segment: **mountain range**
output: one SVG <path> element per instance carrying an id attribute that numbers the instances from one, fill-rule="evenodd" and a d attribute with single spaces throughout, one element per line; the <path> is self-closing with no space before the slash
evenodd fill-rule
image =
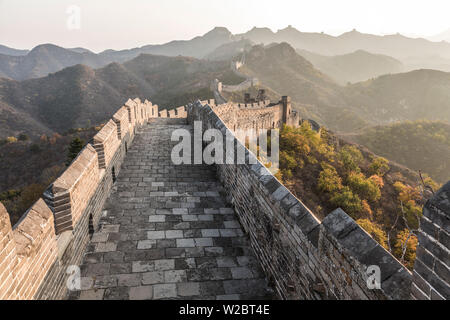
<path id="1" fill-rule="evenodd" d="M 71 128 L 86 127 L 99 123 L 108 118 L 124 103 L 131 97 L 151 98 L 152 102 L 168 104 L 172 101 L 176 102 L 179 95 L 185 96 L 200 91 L 197 98 L 213 98 L 212 93 L 208 89 L 213 79 L 227 77 L 232 78 L 228 63 L 207 61 L 186 57 L 172 57 L 149 55 L 142 54 L 136 58 L 123 64 L 113 63 L 99 69 L 93 69 L 84 65 L 76 65 L 51 74 L 43 78 L 20 81 L 5 79 L 0 79 L 0 136 L 16 135 L 21 132 L 34 136 L 42 133 L 57 132 L 62 133 Z M 238 81 L 244 80 L 239 77 Z"/>
<path id="2" fill-rule="evenodd" d="M 30 52 L 0 46 L 0 142 L 7 142 L 4 138 L 25 133 L 35 142 L 43 134 L 78 132 L 70 129 L 93 127 L 106 120 L 130 97 L 146 98 L 165 108 L 183 105 L 197 99 L 206 99 L 214 97 L 209 85 L 216 78 L 227 84 L 237 84 L 245 80 L 230 68 L 230 60 L 245 61 L 238 73 L 250 77 L 257 77 L 273 101 L 284 95 L 292 96 L 294 107 L 302 118 L 312 119 L 341 135 L 362 144 L 379 154 L 414 169 L 423 169 L 439 181 L 447 179 L 448 166 L 441 164 L 448 162 L 450 110 L 450 73 L 426 68 L 411 71 L 411 60 L 420 68 L 422 58 L 396 56 L 405 42 L 408 48 L 424 45 L 413 54 L 427 54 L 437 47 L 444 49 L 433 53 L 445 58 L 424 59 L 427 64 L 439 63 L 450 56 L 445 57 L 447 44 L 396 36 L 376 36 L 360 34 L 355 31 L 338 37 L 300 32 L 289 28 L 274 33 L 268 29 L 254 29 L 243 35 L 234 35 L 224 28 L 216 28 L 203 36 L 186 41 L 174 41 L 166 44 L 119 51 L 108 50 L 97 54 L 83 48 L 63 48 L 50 44 L 39 45 Z M 379 52 L 368 49 L 376 43 L 380 43 Z M 235 92 L 230 98 L 242 97 L 244 92 Z M 412 162 L 409 156 L 424 159 Z M 387 143 L 394 134 L 398 138 Z M 414 121 L 414 126 L 407 125 L 408 121 Z M 431 125 L 421 120 L 434 121 Z"/>
<path id="3" fill-rule="evenodd" d="M 450 43 L 444 42 L 434 42 L 420 38 L 409 38 L 399 34 L 381 36 L 361 33 L 355 30 L 348 32 L 336 37 L 322 33 L 312 33 L 302 32 L 290 27 L 274 32 L 267 28 L 254 28 L 246 33 L 234 35 L 227 29 L 223 27 L 217 27 L 207 33 L 189 40 L 173 41 L 163 44 L 146 46 L 124 50 L 106 50 L 97 54 L 83 48 L 64 48 L 51 44 L 41 44 L 30 51 L 13 49 L 0 45 L 0 77 L 4 77 L 17 80 L 23 80 L 42 77 L 67 67 L 79 64 L 84 64 L 93 68 L 99 68 L 114 62 L 121 63 L 135 58 L 141 54 L 147 54 L 171 56 L 186 56 L 200 59 L 219 60 L 228 60 L 244 50 L 249 50 L 253 44 L 268 44 L 287 42 L 293 47 L 306 55 L 309 53 L 311 62 L 319 69 L 334 74 L 328 74 L 339 82 L 353 82 L 365 80 L 380 75 L 371 71 L 380 66 L 384 70 L 391 72 L 408 71 L 423 68 L 429 68 L 444 71 L 450 71 Z M 366 71 L 353 74 L 351 71 L 343 72 L 338 66 L 336 70 L 330 70 L 330 63 L 348 63 L 354 56 L 358 65 L 366 66 Z M 332 61 L 328 63 L 323 61 L 322 56 L 329 56 Z M 398 62 L 405 66 L 401 70 Z"/>
<path id="4" fill-rule="evenodd" d="M 381 125 L 399 121 L 428 119 L 445 121 L 450 124 L 450 73 L 433 70 L 422 69 L 405 73 L 389 74 L 365 81 L 343 86 L 338 84 L 307 60 L 301 56 L 287 42 L 277 45 L 261 46 L 254 46 L 246 55 L 246 63 L 239 71 L 246 74 L 250 77 L 257 77 L 263 84 L 277 92 L 291 96 L 294 101 L 304 106 L 302 110 L 307 110 L 309 116 L 313 115 L 313 119 L 335 131 L 342 132 L 348 132 L 375 125 Z"/>
<path id="5" fill-rule="evenodd" d="M 336 81 L 341 84 L 353 83 L 363 81 L 383 75 L 393 73 L 399 73 L 405 71 L 406 68 L 403 63 L 398 60 L 388 56 L 377 54 L 373 54 L 363 50 L 359 50 L 348 54 L 333 56 L 326 56 L 303 50 L 298 50 L 298 53 L 312 63 L 318 69 L 332 78 Z"/>
<path id="6" fill-rule="evenodd" d="M 383 36 L 360 33 L 356 29 L 336 37 L 322 33 L 312 33 L 302 32 L 290 26 L 274 32 L 267 28 L 255 28 L 244 34 L 236 35 L 237 38 L 243 38 L 251 40 L 257 43 L 269 44 L 275 42 L 279 43 L 284 42 L 291 44 L 294 48 L 306 50 L 321 54 L 330 56 L 347 54 L 359 50 L 364 50 L 372 53 L 388 55 L 401 60 L 403 58 L 435 55 L 437 53 L 444 58 L 450 58 L 450 43 L 444 42 L 434 42 L 421 38 L 410 38 L 399 34 L 385 35 Z"/>
<path id="7" fill-rule="evenodd" d="M 13 49 L 5 47 L 6 49 L 0 48 L 0 53 L 5 51 L 5 54 L 0 54 L 0 77 L 21 80 L 43 77 L 51 73 L 59 71 L 65 68 L 79 64 L 83 64 L 92 68 L 99 68 L 107 65 L 113 62 L 122 63 L 135 58 L 141 54 L 148 54 L 170 56 L 184 56 L 188 57 L 201 58 L 224 44 L 232 41 L 233 35 L 225 28 L 216 28 L 200 37 L 187 41 L 173 41 L 163 45 L 150 45 L 135 49 L 117 51 L 111 50 L 107 50 L 97 54 L 83 48 L 71 48 L 67 49 L 51 44 L 45 44 L 37 46 L 25 54 L 20 55 Z M 14 53 L 9 55 L 6 52 Z"/>
<path id="8" fill-rule="evenodd" d="M 212 80 L 217 78 L 230 85 L 243 81 L 230 70 L 228 61 L 217 61 L 184 57 L 173 57 L 142 54 L 132 60 L 120 64 L 115 62 L 96 69 L 83 65 L 76 65 L 42 78 L 19 81 L 0 78 L 0 136 L 14 135 L 23 131 L 30 133 L 54 131 L 61 132 L 65 129 L 86 126 L 89 122 L 96 123 L 107 118 L 116 106 L 125 102 L 130 96 L 151 97 L 152 101 L 168 107 L 186 103 L 186 99 L 196 92 L 201 96 L 212 96 L 209 87 Z M 404 73 L 390 74 L 344 86 L 335 81 L 302 56 L 288 43 L 252 46 L 246 54 L 245 64 L 239 71 L 250 77 L 257 77 L 267 87 L 278 93 L 291 96 L 305 116 L 338 132 L 348 132 L 369 126 L 386 124 L 398 121 L 427 119 L 450 122 L 450 73 L 424 69 Z M 343 65 L 335 64 L 343 70 L 352 66 L 357 55 L 370 59 L 373 55 L 363 52 L 356 52 L 344 57 L 318 57 L 316 64 L 324 66 L 331 61 L 341 60 Z M 382 61 L 392 62 L 392 69 L 401 66 L 390 58 L 374 56 Z M 84 53 L 69 51 L 76 56 Z M 247 47 L 247 41 L 239 44 Z"/>

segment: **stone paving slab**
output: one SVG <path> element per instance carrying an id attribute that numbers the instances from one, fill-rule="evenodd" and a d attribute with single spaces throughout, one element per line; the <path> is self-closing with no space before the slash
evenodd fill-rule
<path id="1" fill-rule="evenodd" d="M 203 165 L 173 165 L 170 158 L 172 148 L 175 143 L 170 140 L 172 131 L 179 128 L 185 128 L 192 131 L 192 127 L 185 125 L 159 125 L 155 122 L 141 129 L 128 153 L 110 197 L 105 206 L 99 229 L 95 232 L 85 253 L 81 268 L 82 291 L 70 293 L 69 299 L 106 300 L 195 299 L 213 299 L 224 300 L 247 299 L 273 299 L 274 295 L 240 225 L 233 209 L 227 206 L 220 183 L 216 179 L 214 167 Z"/>

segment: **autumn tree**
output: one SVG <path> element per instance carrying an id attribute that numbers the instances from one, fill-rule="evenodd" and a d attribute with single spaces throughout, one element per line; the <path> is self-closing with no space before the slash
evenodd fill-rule
<path id="1" fill-rule="evenodd" d="M 368 233 L 381 245 L 386 249 L 388 250 L 387 240 L 387 236 L 385 232 L 381 228 L 381 227 L 367 219 L 360 219 L 356 221 L 359 226 L 360 226 Z"/>
<path id="2" fill-rule="evenodd" d="M 355 173 L 351 172 L 347 179 L 347 183 L 353 192 L 357 194 L 362 199 L 374 202 L 379 200 L 381 197 L 381 193 L 380 189 L 374 180 L 368 179 L 361 173 Z"/>
<path id="3" fill-rule="evenodd" d="M 399 258 L 402 263 L 404 263 L 411 271 L 414 267 L 414 263 L 416 258 L 416 251 L 418 243 L 418 238 L 407 229 L 405 229 L 397 234 L 396 241 L 394 247 L 394 255 Z"/>
<path id="4" fill-rule="evenodd" d="M 354 146 L 346 145 L 339 151 L 338 155 L 338 159 L 343 168 L 346 172 L 357 172 L 361 171 L 359 166 L 363 160 L 363 158 L 362 154 L 358 149 L 358 148 Z"/>
<path id="5" fill-rule="evenodd" d="M 381 157 L 375 157 L 369 167 L 369 173 L 372 175 L 376 175 L 382 177 L 390 170 L 389 163 L 390 162 L 386 159 Z"/>

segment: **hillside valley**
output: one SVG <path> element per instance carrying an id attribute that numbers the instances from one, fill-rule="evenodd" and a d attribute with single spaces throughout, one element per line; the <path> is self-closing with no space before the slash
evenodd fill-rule
<path id="1" fill-rule="evenodd" d="M 390 159 L 411 169 L 428 173 L 433 179 L 441 183 L 444 183 L 450 180 L 450 124 L 437 121 L 419 121 L 411 122 L 407 121 L 390 125 L 373 127 L 358 133 L 342 136 L 347 140 L 356 142 L 365 146 L 370 150 L 379 155 Z"/>
<path id="2" fill-rule="evenodd" d="M 329 76 L 341 85 L 363 81 L 383 75 L 387 74 L 404 72 L 406 68 L 403 63 L 395 59 L 385 55 L 373 54 L 363 50 L 359 50 L 349 54 L 333 56 L 325 56 L 304 50 L 298 50 L 298 53 L 312 63 L 318 69 Z"/>
<path id="3" fill-rule="evenodd" d="M 77 65 L 49 75 L 43 78 L 26 80 L 21 82 L 0 78 L 0 137 L 14 136 L 22 132 L 32 136 L 38 136 L 43 133 L 57 132 L 62 133 L 72 128 L 85 127 L 100 123 L 111 116 L 117 110 L 117 106 L 123 105 L 131 97 L 151 98 L 153 103 L 166 107 L 176 107 L 197 98 L 203 99 L 212 98 L 212 92 L 209 91 L 210 83 L 217 77 L 239 82 L 243 80 L 232 73 L 228 63 L 203 61 L 194 58 L 141 55 L 136 58 L 123 64 L 113 63 L 99 69 L 95 69 L 82 65 Z"/>
<path id="4" fill-rule="evenodd" d="M 425 119 L 432 120 L 450 121 L 450 73 L 433 70 L 418 70 L 405 73 L 389 74 L 362 82 L 341 86 L 300 55 L 287 43 L 266 46 L 254 46 L 246 55 L 246 63 L 239 71 L 252 77 L 256 77 L 261 80 L 263 84 L 277 92 L 292 96 L 292 100 L 300 104 L 309 105 L 309 111 L 316 116 L 315 120 L 337 132 L 350 132 L 371 126 L 386 124 L 398 121 L 417 120 Z"/>

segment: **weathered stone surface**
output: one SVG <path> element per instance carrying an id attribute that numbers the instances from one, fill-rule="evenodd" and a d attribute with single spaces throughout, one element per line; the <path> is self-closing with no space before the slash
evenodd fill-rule
<path id="1" fill-rule="evenodd" d="M 123 210 L 113 210 L 100 220 L 101 229 L 93 235 L 91 242 L 95 245 L 96 256 L 86 253 L 82 270 L 85 277 L 96 277 L 95 287 L 104 291 L 101 297 L 105 299 L 170 299 L 179 297 L 210 298 L 225 294 L 222 282 L 234 279 L 243 280 L 265 277 L 254 263 L 238 267 L 237 258 L 246 256 L 249 261 L 257 261 L 242 230 L 233 209 L 227 206 L 221 195 L 221 187 L 216 178 L 213 168 L 201 165 L 173 165 L 170 160 L 171 150 L 174 143 L 170 141 L 171 132 L 178 128 L 192 129 L 186 125 L 160 125 L 155 122 L 139 131 L 133 145 L 129 147 L 127 157 L 117 178 L 116 189 L 111 195 L 107 207 L 112 208 L 128 208 Z M 252 297 L 252 288 L 246 284 L 243 294 Z M 95 295 L 90 291 L 79 296 L 99 298 L 101 294 Z M 135 238 L 138 230 L 143 230 L 143 237 Z M 215 247 L 219 243 L 225 247 Z"/>
<path id="2" fill-rule="evenodd" d="M 423 211 L 423 216 L 421 220 L 421 229 L 418 235 L 419 243 L 416 262 L 414 268 L 415 273 L 414 280 L 415 289 L 412 293 L 412 297 L 419 299 L 433 300 L 436 299 L 450 299 L 450 235 L 450 181 L 430 199 L 426 204 Z"/>

